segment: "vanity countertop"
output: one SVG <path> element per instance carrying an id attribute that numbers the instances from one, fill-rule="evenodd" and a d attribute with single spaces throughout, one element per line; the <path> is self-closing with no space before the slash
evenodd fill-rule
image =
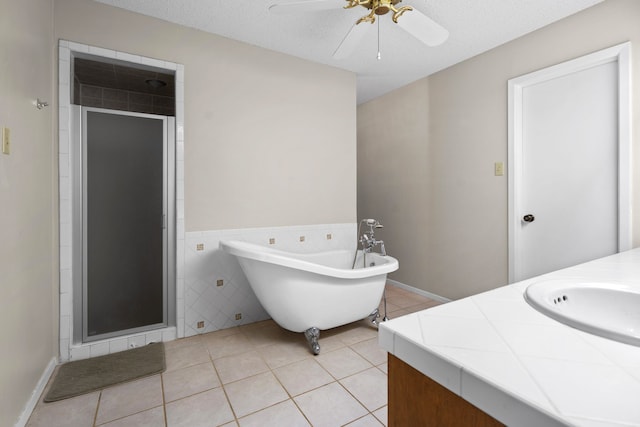
<path id="1" fill-rule="evenodd" d="M 503 423 L 512 426 L 563 426 L 568 425 L 595 427 L 640 426 L 640 347 L 621 343 L 574 329 L 541 314 L 526 303 L 522 295 L 527 286 L 539 280 L 572 278 L 640 284 L 640 249 L 635 249 L 527 280 L 391 320 L 379 326 L 379 344 L 387 351 Z"/>

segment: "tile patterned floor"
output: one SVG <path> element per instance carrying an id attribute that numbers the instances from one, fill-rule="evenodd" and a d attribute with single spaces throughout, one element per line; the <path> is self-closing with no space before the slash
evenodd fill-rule
<path id="1" fill-rule="evenodd" d="M 94 427 L 131 427 L 269 426 L 287 427 L 292 426 L 343 426 L 358 427 L 387 425 L 387 354 L 377 346 L 377 330 L 366 320 L 322 332 L 320 337 L 321 355 L 312 356 L 302 334 L 288 332 L 270 320 L 165 343 L 167 370 L 161 374 L 107 388 L 103 390 L 53 403 L 38 403 L 28 423 L 27 427 Z M 390 318 L 432 307 L 438 302 L 393 286 L 387 286 L 387 310 Z"/>

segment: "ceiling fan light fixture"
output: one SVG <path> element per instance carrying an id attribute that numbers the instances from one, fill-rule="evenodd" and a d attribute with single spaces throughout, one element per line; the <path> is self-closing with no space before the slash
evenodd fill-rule
<path id="1" fill-rule="evenodd" d="M 345 0 L 347 4 L 342 7 L 348 9 L 360 6 L 369 10 L 369 13 L 356 21 L 333 53 L 333 59 L 344 59 L 357 50 L 358 44 L 366 38 L 369 26 L 359 25 L 365 22 L 376 23 L 376 17 L 393 12 L 392 19 L 398 26 L 424 44 L 431 47 L 439 45 L 445 42 L 449 35 L 448 31 L 440 25 L 426 16 L 420 11 L 410 6 L 397 6 L 403 0 Z M 331 9 L 336 7 L 337 0 L 295 0 L 269 6 L 269 12 L 279 14 Z"/>
<path id="2" fill-rule="evenodd" d="M 361 6 L 370 10 L 369 14 L 361 18 L 357 23 L 366 22 L 374 23 L 376 19 L 376 15 L 379 16 L 387 14 L 390 10 L 394 12 L 393 20 L 396 21 L 397 17 L 395 16 L 399 16 L 406 10 L 413 10 L 410 6 L 403 7 L 398 10 L 395 6 L 396 4 L 401 2 L 403 0 L 345 0 L 349 3 L 344 8 L 346 9 L 353 8 L 357 6 Z"/>

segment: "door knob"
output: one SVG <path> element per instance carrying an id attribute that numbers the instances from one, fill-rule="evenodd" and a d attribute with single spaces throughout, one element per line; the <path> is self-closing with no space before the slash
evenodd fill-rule
<path id="1" fill-rule="evenodd" d="M 528 222 L 529 223 L 534 221 L 535 219 L 534 215 L 528 214 L 526 215 L 524 215 L 523 220 L 524 222 Z"/>

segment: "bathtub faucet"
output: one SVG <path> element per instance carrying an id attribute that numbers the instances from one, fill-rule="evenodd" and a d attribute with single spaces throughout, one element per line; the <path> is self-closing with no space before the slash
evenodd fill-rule
<path id="1" fill-rule="evenodd" d="M 366 224 L 369 228 L 369 233 L 363 233 L 360 238 L 360 243 L 364 252 L 367 253 L 371 253 L 376 246 L 380 245 L 380 253 L 384 256 L 386 256 L 386 250 L 385 252 L 384 241 L 375 239 L 375 234 L 374 229 L 379 229 L 384 227 L 378 220 L 372 219 L 365 219 L 360 222 Z"/>
<path id="2" fill-rule="evenodd" d="M 372 219 L 364 219 L 360 221 L 358 228 L 359 242 L 362 248 L 363 269 L 367 267 L 367 254 L 371 253 L 376 246 L 380 246 L 380 254 L 386 257 L 386 252 L 384 242 L 375 238 L 375 229 L 383 228 L 383 226 L 378 220 Z M 369 316 L 369 320 L 377 327 L 379 324 L 380 313 L 377 307 Z M 384 288 L 382 297 L 384 312 L 383 321 L 390 320 L 387 316 L 386 291 L 386 288 Z M 356 263 L 358 252 L 358 250 L 356 246 L 352 268 L 356 269 Z M 363 224 L 369 227 L 369 231 L 361 234 L 361 228 Z M 374 266 L 375 262 L 370 264 L 370 266 Z"/>
<path id="3" fill-rule="evenodd" d="M 383 240 L 377 240 L 375 237 L 373 231 L 369 234 L 371 235 L 363 234 L 360 239 L 360 242 L 364 252 L 367 253 L 371 253 L 376 246 L 380 245 L 380 253 L 384 256 L 386 256 L 386 252 Z"/>

